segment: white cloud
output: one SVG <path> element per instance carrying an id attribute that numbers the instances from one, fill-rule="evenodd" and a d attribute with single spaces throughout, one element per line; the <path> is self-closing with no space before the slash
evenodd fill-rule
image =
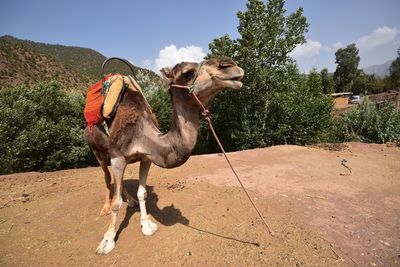
<path id="1" fill-rule="evenodd" d="M 189 46 L 177 49 L 176 45 L 172 45 L 164 47 L 164 49 L 160 50 L 158 58 L 155 59 L 154 64 L 155 70 L 159 70 L 164 67 L 173 67 L 174 65 L 183 61 L 192 62 L 199 62 L 203 60 L 206 55 L 203 51 L 201 47 L 193 46 Z"/>
<path id="2" fill-rule="evenodd" d="M 322 45 L 321 50 L 323 52 L 329 52 L 327 53 L 335 52 L 340 48 L 344 47 L 343 43 L 341 42 L 336 42 L 330 45 Z"/>
<path id="3" fill-rule="evenodd" d="M 386 26 L 382 27 L 379 27 L 369 34 L 362 37 L 357 40 L 356 43 L 357 47 L 362 48 L 372 48 L 380 46 L 391 42 L 395 40 L 396 37 L 400 32 L 398 29 L 394 28 L 390 28 Z"/>
<path id="4" fill-rule="evenodd" d="M 320 51 L 322 47 L 321 43 L 317 41 L 307 40 L 307 42 L 303 44 L 296 47 L 289 55 L 296 59 L 299 58 L 303 57 L 306 58 L 311 58 L 316 56 L 320 54 Z"/>
<path id="5" fill-rule="evenodd" d="M 143 63 L 143 67 L 146 68 L 152 68 L 153 64 L 153 61 L 150 59 L 145 59 Z"/>
<path id="6" fill-rule="evenodd" d="M 335 52 L 339 49 L 344 47 L 343 43 L 341 42 L 335 42 L 332 46 L 333 51 Z"/>

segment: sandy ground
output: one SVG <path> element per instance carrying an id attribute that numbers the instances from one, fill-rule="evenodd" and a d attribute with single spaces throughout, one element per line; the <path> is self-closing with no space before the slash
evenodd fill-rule
<path id="1" fill-rule="evenodd" d="M 228 154 L 247 188 L 272 228 L 278 233 L 278 237 L 271 237 L 248 201 L 221 155 L 194 156 L 184 166 L 170 170 L 152 167 L 149 176 L 147 205 L 149 212 L 159 226 L 158 232 L 150 237 L 141 235 L 138 208 L 130 208 L 124 203 L 120 211 L 116 248 L 108 255 L 97 256 L 94 251 L 107 228 L 109 217 L 98 216 L 103 205 L 104 185 L 100 168 L 89 168 L 48 173 L 24 173 L 0 176 L 0 266 L 92 265 L 109 266 L 349 266 L 400 266 L 400 148 L 382 145 L 351 143 L 341 146 L 302 147 L 296 146 L 280 146 Z M 138 164 L 128 166 L 124 182 L 132 193 L 137 189 Z M 348 169 L 341 164 L 343 159 L 347 160 Z"/>

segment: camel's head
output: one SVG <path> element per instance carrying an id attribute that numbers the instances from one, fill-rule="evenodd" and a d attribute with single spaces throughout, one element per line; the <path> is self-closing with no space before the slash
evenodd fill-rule
<path id="1" fill-rule="evenodd" d="M 201 63 L 192 63 L 184 62 L 177 64 L 173 69 L 163 68 L 161 71 L 164 77 L 168 79 L 172 86 L 177 85 L 189 86 L 194 84 L 194 92 L 202 102 L 206 106 L 214 96 L 220 91 L 226 88 L 240 89 L 242 86 L 241 78 L 242 79 L 244 75 L 244 71 L 231 59 L 226 57 L 221 57 L 219 58 L 214 58 L 206 60 Z"/>

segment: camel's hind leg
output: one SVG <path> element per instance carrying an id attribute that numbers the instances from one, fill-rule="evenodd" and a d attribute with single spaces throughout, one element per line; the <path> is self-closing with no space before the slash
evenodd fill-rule
<path id="1" fill-rule="evenodd" d="M 151 165 L 151 161 L 143 159 L 141 162 L 139 172 L 139 186 L 137 194 L 139 202 L 141 215 L 141 221 L 142 233 L 145 235 L 153 235 L 158 229 L 158 228 L 157 224 L 153 222 L 150 218 L 147 213 L 146 207 L 145 200 L 147 196 L 146 186 L 146 182 L 149 170 Z"/>
<path id="2" fill-rule="evenodd" d="M 114 240 L 116 233 L 116 228 L 115 226 L 117 218 L 118 212 L 122 204 L 122 198 L 121 196 L 123 175 L 127 164 L 125 158 L 121 157 L 111 158 L 111 165 L 114 176 L 115 188 L 115 192 L 112 199 L 111 204 L 111 210 L 112 210 L 110 223 L 108 229 L 105 234 L 96 251 L 99 254 L 106 254 L 110 252 L 115 246 L 115 240 Z"/>

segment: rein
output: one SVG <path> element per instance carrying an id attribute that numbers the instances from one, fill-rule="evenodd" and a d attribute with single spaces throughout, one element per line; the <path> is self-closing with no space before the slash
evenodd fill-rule
<path id="1" fill-rule="evenodd" d="M 202 113 L 203 117 L 207 122 L 209 128 L 218 144 L 218 145 L 224 156 L 227 162 L 235 176 L 249 200 L 261 219 L 268 230 L 269 234 L 272 236 L 276 236 L 276 233 L 270 227 L 252 199 L 250 195 L 244 186 L 239 176 L 233 167 L 226 153 L 224 148 L 217 135 L 213 127 L 210 112 L 203 104 L 195 93 L 194 90 L 196 86 L 195 82 L 196 82 L 197 77 L 200 70 L 204 61 L 202 61 L 196 72 L 195 77 L 191 85 L 181 85 L 170 83 L 170 87 L 180 88 L 189 90 L 189 94 L 191 94 L 197 103 L 200 108 L 202 109 Z"/>

